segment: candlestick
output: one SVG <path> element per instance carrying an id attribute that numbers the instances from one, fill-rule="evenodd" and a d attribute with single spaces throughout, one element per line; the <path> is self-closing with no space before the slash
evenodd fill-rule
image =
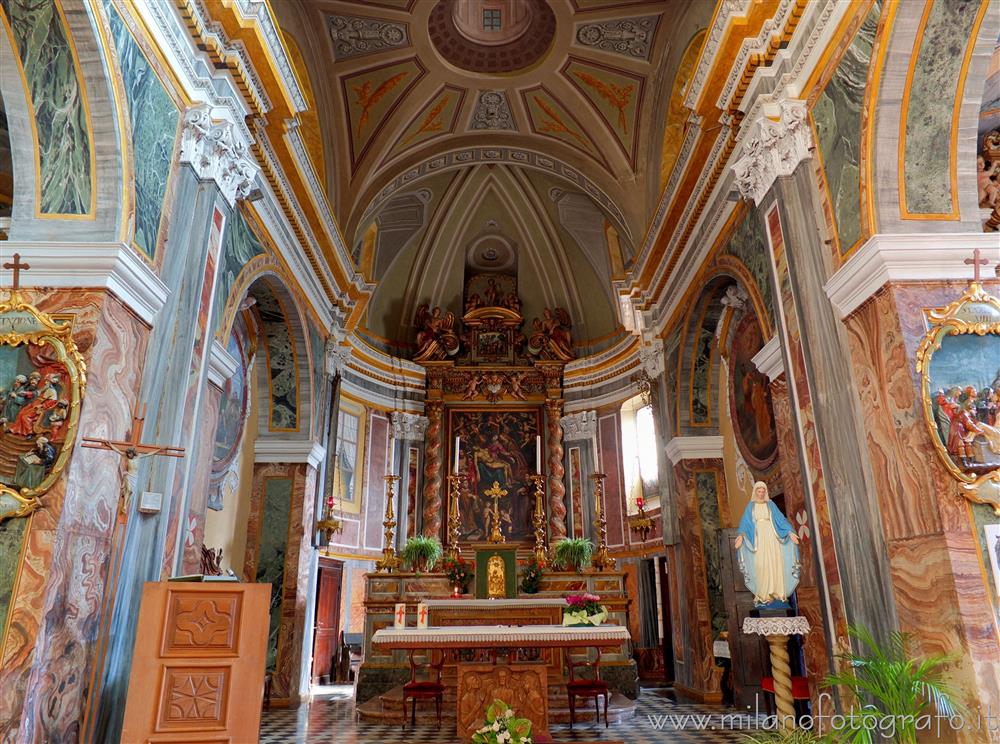
<path id="1" fill-rule="evenodd" d="M 546 522 L 543 504 L 544 504 L 544 478 L 541 474 L 529 475 L 529 479 L 533 481 L 535 486 L 535 509 L 533 517 L 533 523 L 535 538 L 534 557 L 537 563 L 544 563 L 546 556 Z"/>
<path id="2" fill-rule="evenodd" d="M 463 489 L 464 477 L 457 472 L 448 476 L 449 488 L 448 533 L 448 541 L 447 556 L 456 560 L 460 558 L 461 550 L 458 543 L 460 526 L 459 499 Z"/>
<path id="3" fill-rule="evenodd" d="M 390 455 L 388 469 L 390 473 L 395 473 L 396 445 L 396 441 L 395 436 L 390 436 Z"/>
<path id="4" fill-rule="evenodd" d="M 396 524 L 393 513 L 394 483 L 399 480 L 399 476 L 391 475 L 383 476 L 386 483 L 386 503 L 385 518 L 383 522 L 385 542 L 383 550 L 383 557 L 376 562 L 376 572 L 386 571 L 390 572 L 394 569 L 398 569 L 401 561 L 395 554 L 394 543 L 394 528 Z"/>
<path id="5" fill-rule="evenodd" d="M 459 436 L 455 436 L 455 448 L 454 465 L 453 472 L 457 474 L 459 470 L 460 446 L 460 440 Z"/>
<path id="6" fill-rule="evenodd" d="M 542 470 L 542 457 L 541 436 L 536 434 L 536 472 L 541 474 Z"/>
<path id="7" fill-rule="evenodd" d="M 607 543 L 607 523 L 604 502 L 604 486 L 603 482 L 606 477 L 604 473 L 595 473 L 590 476 L 595 481 L 594 491 L 595 515 L 598 527 L 598 549 L 594 554 L 591 561 L 592 566 L 596 569 L 602 571 L 606 568 L 614 569 L 617 561 L 609 555 Z"/>

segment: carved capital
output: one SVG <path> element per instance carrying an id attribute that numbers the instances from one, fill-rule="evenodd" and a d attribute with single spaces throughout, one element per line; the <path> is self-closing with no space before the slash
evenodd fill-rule
<path id="1" fill-rule="evenodd" d="M 589 440 L 596 437 L 597 429 L 597 411 L 582 411 L 577 413 L 564 416 L 559 420 L 564 433 L 564 440 L 569 441 Z"/>
<path id="2" fill-rule="evenodd" d="M 340 375 L 352 359 L 352 350 L 350 346 L 344 343 L 342 337 L 334 336 L 327 340 L 325 352 L 325 366 L 326 374 L 332 377 Z"/>
<path id="3" fill-rule="evenodd" d="M 808 124 L 806 102 L 781 98 L 774 102 L 761 107 L 759 117 L 748 126 L 737 157 L 731 167 L 734 173 L 737 187 L 744 198 L 759 204 L 777 177 L 791 175 L 800 162 L 810 156 L 812 139 Z M 776 117 L 767 115 L 775 106 L 780 111 Z"/>
<path id="4" fill-rule="evenodd" d="M 664 344 L 662 339 L 654 338 L 648 343 L 643 343 L 640 347 L 639 354 L 641 367 L 652 381 L 664 372 L 665 366 Z"/>
<path id="5" fill-rule="evenodd" d="M 407 441 L 423 441 L 430 420 L 425 416 L 417 414 L 397 411 L 392 414 L 391 419 L 393 436 L 397 439 Z"/>
<path id="6" fill-rule="evenodd" d="M 206 103 L 189 108 L 185 114 L 181 138 L 180 161 L 191 165 L 199 179 L 215 181 L 228 204 L 234 207 L 236 200 L 249 196 L 259 170 L 247 143 L 240 138 L 236 127 L 230 121 L 212 121 L 210 108 Z"/>

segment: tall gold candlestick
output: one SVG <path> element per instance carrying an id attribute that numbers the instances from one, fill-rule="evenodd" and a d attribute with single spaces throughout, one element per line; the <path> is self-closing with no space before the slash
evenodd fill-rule
<path id="1" fill-rule="evenodd" d="M 598 527 L 598 548 L 592 557 L 591 563 L 594 568 L 601 571 L 607 568 L 614 569 L 617 561 L 609 555 L 607 543 L 607 528 L 606 513 L 604 501 L 604 480 L 607 476 L 602 473 L 595 473 L 590 476 L 594 481 L 595 514 Z"/>
<path id="2" fill-rule="evenodd" d="M 527 476 L 535 483 L 535 509 L 533 517 L 533 524 L 535 536 L 534 559 L 539 563 L 543 563 L 546 558 L 546 522 L 544 508 L 544 476 L 540 474 Z"/>
<path id="3" fill-rule="evenodd" d="M 396 525 L 393 512 L 394 488 L 394 483 L 399 480 L 399 476 L 387 475 L 383 477 L 387 488 L 385 518 L 383 522 L 384 528 L 385 545 L 383 549 L 383 557 L 376 562 L 376 572 L 389 572 L 400 567 L 400 558 L 395 554 L 394 541 L 394 529 Z"/>
<path id="4" fill-rule="evenodd" d="M 458 543 L 460 524 L 459 501 L 464 482 L 464 476 L 458 473 L 448 475 L 449 487 L 448 536 L 447 556 L 456 560 L 460 558 L 461 550 Z"/>

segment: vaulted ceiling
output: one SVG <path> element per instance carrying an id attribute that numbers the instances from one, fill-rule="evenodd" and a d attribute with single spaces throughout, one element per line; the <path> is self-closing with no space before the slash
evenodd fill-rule
<path id="1" fill-rule="evenodd" d="M 547 305 L 560 304 L 570 309 L 577 339 L 594 339 L 612 333 L 617 325 L 611 281 L 626 268 L 647 227 L 659 193 L 661 158 L 670 87 L 681 54 L 714 11 L 712 0 L 353 0 L 287 0 L 273 5 L 315 104 L 315 115 L 304 116 L 300 125 L 317 171 L 324 176 L 330 201 L 368 279 L 378 283 L 365 324 L 374 335 L 405 342 L 411 339 L 410 319 L 417 303 L 430 301 L 460 312 L 461 280 L 474 244 L 490 234 L 514 253 L 527 317 Z M 500 30 L 489 28 L 487 12 L 501 10 Z"/>

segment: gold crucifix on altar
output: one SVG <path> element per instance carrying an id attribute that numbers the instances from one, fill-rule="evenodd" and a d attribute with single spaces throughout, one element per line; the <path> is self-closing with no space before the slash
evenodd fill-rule
<path id="1" fill-rule="evenodd" d="M 492 509 L 488 514 L 491 525 L 490 531 L 488 537 L 488 542 L 493 543 L 505 543 L 506 541 L 500 526 L 501 516 L 499 505 L 499 499 L 509 493 L 506 489 L 501 488 L 498 481 L 494 481 L 492 487 L 484 492 L 484 495 L 494 500 Z"/>

